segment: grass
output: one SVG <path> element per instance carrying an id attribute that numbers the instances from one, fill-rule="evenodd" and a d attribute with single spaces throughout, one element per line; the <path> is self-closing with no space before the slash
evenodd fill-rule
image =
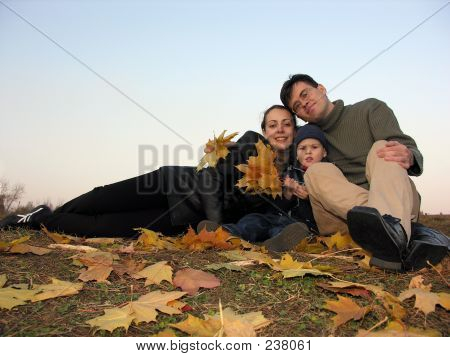
<path id="1" fill-rule="evenodd" d="M 326 300 L 337 300 L 336 294 L 318 287 L 316 283 L 330 281 L 324 277 L 306 276 L 302 278 L 286 279 L 267 267 L 258 265 L 249 267 L 240 272 L 221 270 L 213 272 L 222 282 L 220 287 L 213 289 L 201 289 L 197 295 L 181 299 L 194 309 L 190 313 L 199 317 L 217 312 L 219 299 L 224 307 L 230 307 L 239 313 L 262 311 L 265 317 L 273 321 L 270 325 L 259 332 L 259 336 L 327 336 L 331 334 L 338 336 L 354 336 L 359 329 L 368 329 L 384 318 L 385 310 L 375 303 L 373 310 L 360 321 L 351 321 L 333 330 L 332 318 L 335 314 L 323 308 Z M 0 336 L 91 336 L 93 331 L 85 321 L 103 314 L 104 309 L 119 306 L 152 290 L 175 290 L 171 284 L 164 282 L 159 286 L 144 287 L 144 280 L 135 280 L 125 275 L 121 277 L 113 272 L 109 278 L 111 284 L 91 282 L 85 283 L 83 290 L 77 295 L 48 300 L 16 307 L 11 310 L 0 309 Z M 74 253 L 56 250 L 44 256 L 29 254 L 24 255 L 0 253 L 0 274 L 7 273 L 9 285 L 15 283 L 43 284 L 49 282 L 51 277 L 76 282 L 80 268 L 71 264 Z M 395 295 L 408 288 L 409 280 L 420 273 L 427 283 L 432 283 L 434 292 L 450 292 L 442 276 L 449 281 L 450 259 L 447 255 L 442 264 L 441 276 L 433 269 L 401 274 L 378 271 L 366 271 L 353 264 L 330 257 L 320 262 L 339 268 L 338 278 L 366 284 L 376 284 Z M 215 251 L 195 252 L 177 251 L 160 251 L 138 256 L 134 259 L 146 259 L 149 263 L 168 260 L 175 271 L 187 267 L 203 270 L 206 264 L 227 261 Z M 407 308 L 406 324 L 411 326 L 436 329 L 444 336 L 450 336 L 450 313 L 437 305 L 436 311 L 426 316 L 414 308 L 414 299 L 409 299 L 402 304 Z M 122 327 L 111 333 L 99 330 L 95 336 L 149 336 L 162 330 L 170 324 L 184 320 L 187 314 L 170 316 L 160 313 L 157 322 L 150 323 L 132 324 L 127 333 Z M 19 230 L 0 232 L 0 241 L 10 241 L 26 234 L 31 236 L 30 245 L 45 246 L 53 242 L 40 232 Z M 423 216 L 422 222 L 450 234 L 450 216 Z M 296 259 L 305 261 L 311 258 L 301 253 L 291 253 Z M 372 303 L 365 298 L 352 298 L 362 306 Z"/>

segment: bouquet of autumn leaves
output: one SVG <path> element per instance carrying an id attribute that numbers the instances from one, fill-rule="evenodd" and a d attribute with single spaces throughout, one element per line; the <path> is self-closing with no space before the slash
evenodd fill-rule
<path id="1" fill-rule="evenodd" d="M 255 145 L 257 152 L 257 156 L 250 156 L 246 164 L 240 164 L 235 167 L 245 175 L 236 183 L 237 188 L 245 189 L 245 193 L 256 194 L 265 194 L 270 195 L 274 198 L 282 195 L 282 183 L 279 177 L 278 171 L 274 164 L 276 154 L 271 148 L 269 144 L 265 145 L 260 139 Z M 229 153 L 228 146 L 232 144 L 231 140 L 239 133 L 233 133 L 225 137 L 225 129 L 216 139 L 215 135 L 213 140 L 210 139 L 206 145 L 205 154 L 197 167 L 198 172 L 207 165 L 210 167 L 216 167 L 217 163 L 220 158 L 225 158 Z"/>

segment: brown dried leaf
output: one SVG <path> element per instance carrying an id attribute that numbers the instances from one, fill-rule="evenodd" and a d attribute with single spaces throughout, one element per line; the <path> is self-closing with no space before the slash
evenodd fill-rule
<path id="1" fill-rule="evenodd" d="M 17 253 L 21 254 L 32 253 L 38 255 L 42 255 L 50 253 L 51 251 L 50 249 L 39 247 L 33 246 L 26 244 L 16 244 L 9 249 L 9 253 Z"/>
<path id="2" fill-rule="evenodd" d="M 322 283 L 318 282 L 316 285 L 324 289 L 337 293 L 346 293 L 350 295 L 355 296 L 363 297 L 367 299 L 371 298 L 370 292 L 366 289 L 353 287 L 354 288 L 344 288 L 334 287 L 326 283 Z"/>
<path id="3" fill-rule="evenodd" d="M 124 276 L 122 275 L 127 274 L 131 276 L 142 270 L 145 267 L 146 263 L 144 262 L 138 262 L 133 259 L 127 259 L 122 262 L 117 263 L 113 263 L 113 270 L 120 276 Z"/>
<path id="4" fill-rule="evenodd" d="M 78 256 L 78 260 L 89 268 L 86 271 L 82 272 L 78 278 L 78 279 L 86 282 L 92 280 L 100 282 L 105 282 L 113 269 L 112 265 L 115 257 L 112 253 L 106 252 L 98 251 L 100 252 L 87 253 L 79 257 Z"/>
<path id="5" fill-rule="evenodd" d="M 199 270 L 188 268 L 180 270 L 175 274 L 173 281 L 174 286 L 179 287 L 190 295 L 195 295 L 198 291 L 200 287 L 207 288 L 214 288 L 220 286 L 220 280 L 212 274 Z"/>
<path id="6" fill-rule="evenodd" d="M 351 282 L 339 281 L 329 283 L 332 287 L 341 288 L 349 288 L 356 287 L 365 289 L 374 293 L 381 301 L 384 307 L 389 314 L 395 319 L 401 320 L 406 314 L 405 309 L 401 305 L 401 303 L 399 299 L 388 292 L 384 291 L 381 287 L 375 285 L 367 284 L 362 284 Z"/>

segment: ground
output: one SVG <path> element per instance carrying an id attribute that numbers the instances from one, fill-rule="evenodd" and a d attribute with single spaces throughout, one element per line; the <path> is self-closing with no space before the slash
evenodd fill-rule
<path id="1" fill-rule="evenodd" d="M 336 294 L 318 287 L 317 283 L 330 281 L 327 277 L 306 276 L 302 278 L 285 279 L 270 268 L 259 264 L 240 272 L 223 269 L 213 272 L 221 281 L 221 286 L 214 289 L 201 289 L 197 295 L 181 299 L 193 309 L 190 313 L 198 317 L 218 312 L 219 298 L 223 307 L 230 307 L 239 313 L 260 311 L 273 323 L 258 332 L 260 336 L 355 336 L 359 329 L 369 329 L 386 316 L 383 308 L 377 306 L 361 320 L 348 322 L 333 331 L 332 317 L 336 314 L 323 308 L 326 300 L 336 300 Z M 159 287 L 152 286 L 144 287 L 144 280 L 137 281 L 125 275 L 121 277 L 113 272 L 109 278 L 111 284 L 88 282 L 79 294 L 68 297 L 62 297 L 16 307 L 10 310 L 0 309 L 0 336 L 91 336 L 93 331 L 86 321 L 103 314 L 104 309 L 116 307 L 157 288 L 167 291 L 176 289 L 170 284 L 163 281 Z M 71 264 L 73 252 L 55 250 L 45 255 L 0 253 L 0 274 L 7 274 L 9 285 L 15 283 L 42 284 L 49 283 L 51 277 L 76 282 L 81 267 Z M 431 283 L 433 292 L 450 292 L 448 284 L 450 268 L 450 259 L 448 255 L 441 264 L 440 273 L 432 268 L 402 274 L 378 271 L 367 271 L 354 264 L 331 258 L 322 259 L 321 263 L 333 266 L 339 270 L 335 275 L 341 279 L 366 284 L 377 284 L 396 296 L 407 288 L 412 277 L 421 274 L 426 284 Z M 176 272 L 180 268 L 189 267 L 203 270 L 206 264 L 228 261 L 215 250 L 199 252 L 161 250 L 136 257 L 151 263 L 167 259 Z M 450 336 L 450 313 L 440 306 L 426 316 L 414 307 L 414 298 L 402 303 L 408 312 L 403 321 L 409 326 L 439 330 L 442 336 Z M 148 336 L 163 330 L 168 324 L 185 320 L 186 314 L 170 316 L 160 313 L 157 322 L 132 324 L 127 332 L 121 327 L 112 332 L 96 331 L 95 336 Z M 25 235 L 31 236 L 30 244 L 44 247 L 53 242 L 44 234 L 37 231 L 14 230 L 0 232 L 0 241 L 10 241 Z M 423 215 L 421 221 L 450 235 L 450 215 Z M 292 252 L 293 257 L 301 261 L 311 260 L 311 255 Z M 363 298 L 352 298 L 363 306 L 371 303 Z"/>

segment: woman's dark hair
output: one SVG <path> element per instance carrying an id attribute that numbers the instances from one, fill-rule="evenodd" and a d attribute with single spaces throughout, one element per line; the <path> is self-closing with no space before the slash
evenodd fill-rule
<path id="1" fill-rule="evenodd" d="M 316 88 L 317 88 L 319 84 L 311 77 L 309 75 L 303 74 L 294 74 L 296 75 L 291 75 L 287 81 L 285 81 L 281 89 L 280 93 L 280 97 L 281 101 L 287 109 L 288 108 L 289 108 L 288 104 L 292 93 L 292 88 L 295 83 L 299 82 L 303 82 L 307 83 Z M 290 109 L 287 110 L 291 111 Z"/>
<path id="2" fill-rule="evenodd" d="M 261 124 L 261 128 L 263 132 L 265 131 L 266 121 L 268 115 L 272 110 L 277 109 L 285 110 L 289 113 L 292 120 L 293 127 L 295 128 L 297 124 L 295 115 L 286 107 L 282 105 L 276 104 L 265 110 Z"/>

